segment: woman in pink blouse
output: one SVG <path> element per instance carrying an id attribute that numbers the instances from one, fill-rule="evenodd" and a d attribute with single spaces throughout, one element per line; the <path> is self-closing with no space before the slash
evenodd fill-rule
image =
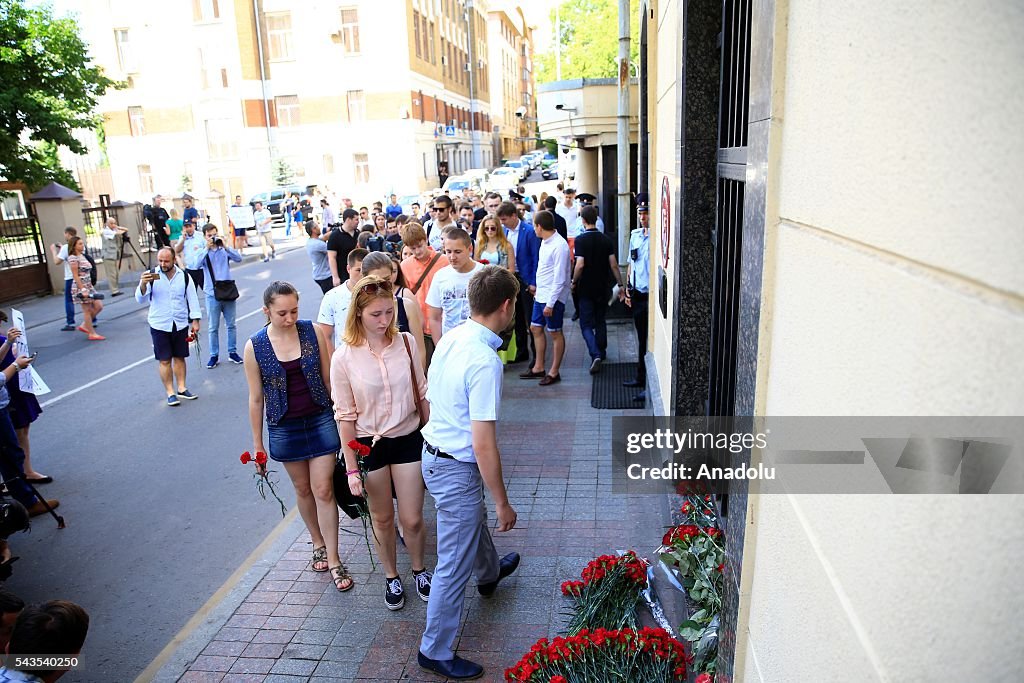
<path id="1" fill-rule="evenodd" d="M 398 502 L 398 512 L 411 562 L 417 595 L 426 602 L 429 598 L 431 575 L 424 566 L 425 532 L 422 511 L 425 491 L 420 465 L 423 442 L 420 433 L 421 421 L 429 418 L 429 405 L 426 399 L 426 380 L 418 356 L 417 342 L 413 335 L 399 332 L 395 320 L 395 299 L 391 280 L 378 277 L 364 277 L 354 286 L 343 337 L 345 343 L 336 350 L 331 363 L 332 391 L 350 489 L 354 495 L 362 495 L 363 487 L 356 456 L 349 443 L 355 439 L 372 449 L 362 461 L 367 472 L 365 483 L 377 554 L 385 573 L 385 604 L 389 610 L 398 610 L 404 606 L 404 588 L 396 566 L 396 538 L 392 485 Z"/>

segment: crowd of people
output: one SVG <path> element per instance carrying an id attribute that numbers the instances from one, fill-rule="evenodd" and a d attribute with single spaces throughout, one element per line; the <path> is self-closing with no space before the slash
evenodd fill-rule
<path id="1" fill-rule="evenodd" d="M 232 264 L 242 261 L 233 225 L 225 239 L 213 223 L 199 227 L 197 214 L 188 213 L 179 234 L 158 249 L 156 267 L 143 273 L 135 290 L 135 301 L 147 307 L 151 339 L 168 407 L 198 398 L 188 387 L 186 359 L 206 311 L 210 370 L 220 364 L 220 318 L 225 322 L 228 360 L 244 366 L 249 392 L 248 412 L 254 449 L 281 463 L 294 487 L 298 508 L 314 547 L 310 568 L 328 574 L 338 591 L 349 591 L 355 582 L 338 555 L 338 484 L 354 497 L 367 496 L 376 554 L 384 571 L 383 602 L 389 611 L 404 607 L 406 590 L 397 562 L 399 537 L 408 552 L 415 595 L 429 604 L 420 648 L 420 665 L 455 680 L 478 676 L 483 668 L 454 654 L 465 588 L 474 573 L 479 594 L 489 597 L 521 561 L 516 552 L 499 557 L 488 528 L 484 486 L 496 504 L 499 532 L 514 528 L 517 518 L 505 492 L 495 429 L 505 365 L 525 363 L 519 377 L 545 387 L 561 382 L 567 306 L 571 298 L 591 360 L 590 374 L 598 374 L 607 352 L 606 310 L 615 297 L 632 306 L 642 361 L 631 386 L 643 387 L 648 280 L 647 197 L 639 196 L 638 226 L 630 236 L 629 268 L 622 277 L 612 241 L 604 233 L 593 196 L 560 188 L 557 196 L 528 197 L 525 193 L 437 196 L 423 215 L 415 204 L 406 215 L 393 194 L 387 204 L 356 208 L 346 199 L 338 215 L 324 197 L 317 212 L 295 198 L 286 208 L 306 232 L 313 282 L 322 295 L 315 320 L 299 320 L 299 289 L 288 282 L 274 281 L 262 295 L 267 324 L 238 349 Z M 40 500 L 32 486 L 53 480 L 32 468 L 27 428 L 40 412 L 32 394 L 20 394 L 11 379 L 33 359 L 8 352 L 21 331 L 11 328 L 0 349 L 5 358 L 0 398 L 3 480 L 26 520 L 60 503 Z M 69 227 L 66 246 L 51 251 L 68 269 L 67 300 L 81 307 L 85 323 L 79 328 L 92 340 L 102 301 L 91 296 L 88 261 L 75 230 Z M 427 568 L 423 508 L 426 489 L 437 507 L 437 566 Z M 262 240 L 265 262 L 277 255 L 272 238 Z M 255 209 L 257 232 L 270 222 L 261 206 Z M 121 229 L 113 220 L 107 227 L 115 238 Z M 340 462 L 346 478 L 335 475 Z"/>

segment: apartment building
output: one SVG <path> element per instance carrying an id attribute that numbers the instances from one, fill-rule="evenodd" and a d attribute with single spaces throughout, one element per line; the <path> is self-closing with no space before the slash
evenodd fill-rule
<path id="1" fill-rule="evenodd" d="M 105 139 L 115 194 L 120 198 L 144 199 L 155 192 L 176 193 L 187 187 L 200 194 L 207 188 L 246 198 L 275 185 L 273 171 L 283 160 L 294 172 L 294 184 L 316 184 L 366 202 L 392 192 L 404 195 L 439 186 L 439 170 L 451 173 L 492 163 L 486 1 L 442 0 L 308 2 L 294 3 L 283 0 L 207 0 L 161 4 L 108 0 L 78 17 L 82 30 L 90 41 L 94 59 L 113 77 L 125 81 L 127 88 L 110 92 L 102 101 Z"/>
<path id="2" fill-rule="evenodd" d="M 533 137 L 536 117 L 535 84 L 533 64 L 533 29 L 528 25 L 521 7 L 509 4 L 503 7 L 494 6 L 488 14 L 488 38 L 491 52 L 490 71 L 490 100 L 494 126 L 493 136 L 495 158 L 515 158 L 538 147 L 537 141 L 529 138 Z M 516 116 L 517 109 L 523 116 Z"/>

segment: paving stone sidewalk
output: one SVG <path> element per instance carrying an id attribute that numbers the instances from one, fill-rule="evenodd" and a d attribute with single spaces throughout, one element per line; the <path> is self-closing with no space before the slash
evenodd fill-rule
<path id="1" fill-rule="evenodd" d="M 485 666 L 484 681 L 503 681 L 504 670 L 514 664 L 538 638 L 555 636 L 563 628 L 568 604 L 560 594 L 561 581 L 578 578 L 585 564 L 598 554 L 633 548 L 645 555 L 657 546 L 668 522 L 659 497 L 620 497 L 612 494 L 610 452 L 612 416 L 645 412 L 591 409 L 589 362 L 577 324 L 567 325 L 567 352 L 560 384 L 544 387 L 517 377 L 526 365 L 514 365 L 506 369 L 498 437 L 510 500 L 519 515 L 516 529 L 494 536 L 499 555 L 518 550 L 523 559 L 517 572 L 503 582 L 492 599 L 481 599 L 470 581 L 457 653 Z M 403 610 L 390 613 L 383 605 L 383 574 L 372 571 L 362 536 L 341 533 L 341 555 L 357 583 L 352 591 L 338 594 L 326 575 L 309 571 L 311 546 L 304 531 L 277 560 L 244 600 L 177 680 L 183 683 L 376 681 L 442 681 L 441 677 L 422 671 L 415 661 L 427 605 L 410 595 Z M 635 337 L 631 324 L 609 325 L 609 362 L 635 360 Z M 426 495 L 427 552 L 435 547 L 435 522 L 432 499 Z M 406 585 L 412 584 L 408 556 L 399 548 L 399 567 Z M 362 533 L 361 523 L 343 518 L 343 527 Z M 428 554 L 427 565 L 432 567 L 437 557 Z M 493 504 L 489 506 L 490 522 L 494 523 Z"/>

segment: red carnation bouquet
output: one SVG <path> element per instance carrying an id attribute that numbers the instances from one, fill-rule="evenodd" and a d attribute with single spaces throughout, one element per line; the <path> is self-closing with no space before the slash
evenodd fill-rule
<path id="1" fill-rule="evenodd" d="M 642 591 L 647 587 L 647 563 L 630 550 L 622 556 L 603 555 L 591 561 L 581 573 L 582 581 L 565 581 L 561 587 L 562 593 L 573 601 L 573 614 L 569 621 L 566 632 L 572 635 L 584 629 L 606 628 L 617 629 L 637 626 L 637 610 L 642 600 Z"/>
<path id="2" fill-rule="evenodd" d="M 375 570 L 374 555 L 369 542 L 369 534 L 372 530 L 372 520 L 370 515 L 367 492 L 365 482 L 368 471 L 365 464 L 365 458 L 371 454 L 371 447 L 353 439 L 347 442 L 347 446 L 353 451 L 356 457 L 359 476 L 363 486 L 363 498 L 358 507 L 359 516 L 364 528 L 364 538 L 371 564 L 371 568 Z M 375 541 L 376 536 L 374 531 Z"/>
<path id="3" fill-rule="evenodd" d="M 243 464 L 254 463 L 256 467 L 253 475 L 256 480 L 257 490 L 260 496 L 266 501 L 266 494 L 267 488 L 280 505 L 281 512 L 283 517 L 287 515 L 287 509 L 275 488 L 275 479 L 269 476 L 275 472 L 266 468 L 268 458 L 266 453 L 258 451 L 254 458 L 249 451 L 245 451 L 240 457 L 240 462 Z"/>
<path id="4" fill-rule="evenodd" d="M 504 673 L 507 683 L 578 683 L 596 681 L 643 681 L 647 683 L 667 683 L 685 680 L 688 661 L 683 645 L 661 628 L 623 629 L 610 630 L 599 628 L 593 630 L 585 629 L 573 636 L 539 640 L 519 662 Z"/>

